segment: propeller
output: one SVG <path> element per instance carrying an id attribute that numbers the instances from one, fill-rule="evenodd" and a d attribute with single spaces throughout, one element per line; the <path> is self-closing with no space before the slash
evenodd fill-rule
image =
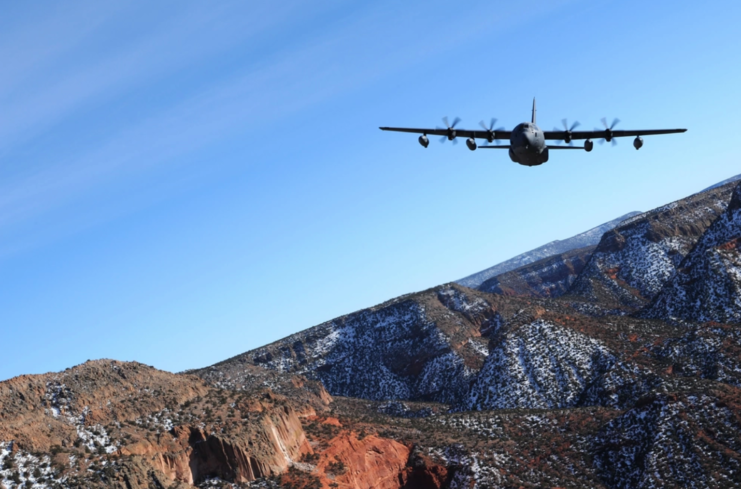
<path id="1" fill-rule="evenodd" d="M 452 140 L 453 144 L 457 144 L 458 142 L 456 138 L 455 127 L 461 120 L 458 116 L 454 119 L 452 124 L 449 124 L 448 118 L 447 116 L 442 119 L 446 127 L 448 134 L 444 136 L 439 140 L 443 143 L 447 140 Z M 444 129 L 439 127 L 438 127 L 438 129 Z"/>
<path id="2" fill-rule="evenodd" d="M 579 121 L 575 121 L 569 128 L 567 119 L 563 118 L 562 123 L 563 127 L 566 134 L 564 138 L 564 142 L 568 143 L 569 146 L 573 146 L 572 135 L 571 136 L 572 131 L 580 125 Z M 554 127 L 554 131 L 560 131 L 560 129 Z"/>
<path id="3" fill-rule="evenodd" d="M 495 135 L 497 131 L 504 131 L 505 129 L 501 127 L 494 129 L 494 126 L 497 120 L 496 118 L 492 118 L 488 127 L 485 124 L 483 120 L 479 123 L 482 128 L 487 132 L 487 141 L 490 143 L 495 141 L 499 142 L 501 139 L 495 139 Z"/>
<path id="4" fill-rule="evenodd" d="M 612 121 L 612 124 L 608 126 L 607 119 L 603 117 L 601 120 L 605 128 L 605 132 L 606 134 L 605 138 L 598 140 L 599 144 L 604 144 L 605 141 L 611 142 L 613 146 L 617 145 L 617 140 L 612 137 L 612 131 L 616 125 L 620 122 L 620 119 L 616 118 Z M 597 127 L 595 130 L 600 131 Z"/>

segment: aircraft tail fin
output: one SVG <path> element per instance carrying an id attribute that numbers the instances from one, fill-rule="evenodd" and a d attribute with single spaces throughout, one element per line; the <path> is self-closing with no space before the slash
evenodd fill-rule
<path id="1" fill-rule="evenodd" d="M 534 97 L 533 101 L 532 114 L 532 121 L 531 121 L 534 125 L 536 122 L 536 101 Z"/>

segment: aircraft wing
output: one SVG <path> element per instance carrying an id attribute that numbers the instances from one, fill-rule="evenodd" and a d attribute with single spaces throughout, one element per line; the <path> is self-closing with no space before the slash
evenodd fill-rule
<path id="1" fill-rule="evenodd" d="M 571 131 L 571 140 L 586 139 L 598 139 L 610 137 L 613 138 L 620 137 L 644 136 L 665 134 L 682 133 L 688 129 L 657 129 L 655 130 L 604 130 L 582 131 Z M 544 136 L 546 140 L 565 140 L 567 136 L 567 131 L 544 131 Z"/>
<path id="2" fill-rule="evenodd" d="M 475 139 L 487 139 L 491 136 L 493 140 L 510 140 L 511 131 L 504 131 L 500 130 L 492 131 L 459 129 L 457 128 L 452 130 L 455 132 L 456 137 L 462 137 L 467 138 L 472 137 Z M 447 136 L 450 134 L 449 129 L 443 128 L 428 129 L 420 128 L 407 128 L 385 127 L 378 128 L 385 131 L 390 131 L 412 133 L 422 134 L 436 136 Z"/>

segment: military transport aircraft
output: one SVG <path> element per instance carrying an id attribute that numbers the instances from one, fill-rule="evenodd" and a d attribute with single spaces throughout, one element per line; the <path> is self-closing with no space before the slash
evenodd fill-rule
<path id="1" fill-rule="evenodd" d="M 493 129 L 497 119 L 493 119 L 488 127 L 481 121 L 482 130 L 474 130 L 458 129 L 454 126 L 461 120 L 457 117 L 450 125 L 446 116 L 443 120 L 447 128 L 425 129 L 386 127 L 380 127 L 381 130 L 423 134 L 418 139 L 420 144 L 426 148 L 429 144 L 428 135 L 442 136 L 441 141 L 450 140 L 456 143 L 456 137 L 467 137 L 466 145 L 472 151 L 478 147 L 488 149 L 508 149 L 511 161 L 527 166 L 538 166 L 549 160 L 549 149 L 583 149 L 588 152 L 592 151 L 594 145 L 593 138 L 600 139 L 600 143 L 607 141 L 615 145 L 617 137 L 636 136 L 632 144 L 637 150 L 643 146 L 643 136 L 686 132 L 686 129 L 630 130 L 615 130 L 614 128 L 620 119 L 615 119 L 609 127 L 605 118 L 601 119 L 606 129 L 596 129 L 592 131 L 573 131 L 580 124 L 576 121 L 570 128 L 565 118 L 562 122 L 565 130 L 542 131 L 536 124 L 536 103 L 534 98 L 531 123 L 520 123 L 511 132 L 501 128 Z M 477 146 L 476 139 L 484 139 L 490 143 L 504 139 L 510 139 L 510 145 L 487 145 Z M 546 140 L 564 141 L 570 146 L 546 146 Z M 573 146 L 573 140 L 584 140 L 584 146 Z"/>

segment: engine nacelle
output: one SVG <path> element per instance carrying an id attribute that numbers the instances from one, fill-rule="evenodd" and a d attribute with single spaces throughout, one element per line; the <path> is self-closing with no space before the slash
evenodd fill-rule
<path id="1" fill-rule="evenodd" d="M 427 148 L 429 144 L 429 140 L 427 136 L 425 135 L 421 135 L 418 140 L 421 145 L 426 148 Z"/>
<path id="2" fill-rule="evenodd" d="M 466 139 L 466 144 L 469 149 L 469 150 L 473 151 L 477 149 L 477 144 L 474 138 L 473 137 Z"/>
<path id="3" fill-rule="evenodd" d="M 586 139 L 584 143 L 584 147 L 585 151 L 590 152 L 591 152 L 594 146 L 594 142 L 590 139 Z"/>
<path id="4" fill-rule="evenodd" d="M 639 136 L 638 136 L 634 139 L 633 144 L 636 150 L 640 149 L 643 145 L 643 139 Z"/>

